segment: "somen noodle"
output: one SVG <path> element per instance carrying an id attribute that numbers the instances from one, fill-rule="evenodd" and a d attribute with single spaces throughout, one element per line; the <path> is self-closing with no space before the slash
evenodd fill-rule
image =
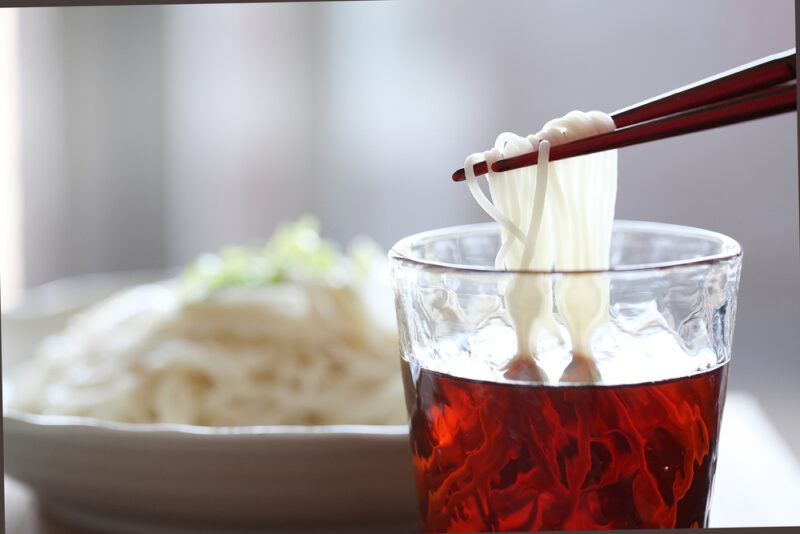
<path id="1" fill-rule="evenodd" d="M 549 163 L 549 147 L 614 130 L 614 123 L 609 115 L 597 111 L 585 112 L 573 111 L 563 117 L 549 122 L 537 133 L 524 138 L 511 133 L 502 133 L 497 139 L 493 150 L 467 156 L 464 166 L 469 189 L 478 204 L 500 225 L 502 244 L 496 256 L 496 267 L 510 270 L 557 271 L 603 270 L 608 268 L 612 225 L 614 217 L 617 175 L 617 151 L 609 151 Z M 599 380 L 599 372 L 592 358 L 591 337 L 596 328 L 607 321 L 609 283 L 600 273 L 563 278 L 554 285 L 548 276 L 513 276 L 506 289 L 505 298 L 517 341 L 517 354 L 509 363 L 506 376 L 514 379 L 545 380 L 535 360 L 537 340 L 546 331 L 560 339 L 564 337 L 553 312 L 554 300 L 572 345 L 573 360 L 560 378 L 565 381 Z M 474 163 L 484 160 L 490 165 L 497 160 L 539 150 L 538 165 L 500 173 L 489 172 L 488 178 L 491 200 L 482 191 L 473 170 Z"/>

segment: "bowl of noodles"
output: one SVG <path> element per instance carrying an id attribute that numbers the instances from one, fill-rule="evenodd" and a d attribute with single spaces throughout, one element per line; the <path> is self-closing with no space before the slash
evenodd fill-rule
<path id="1" fill-rule="evenodd" d="M 327 525 L 406 530 L 414 524 L 415 506 L 395 321 L 384 253 L 368 240 L 356 240 L 345 253 L 320 236 L 315 220 L 308 217 L 279 229 L 267 243 L 233 247 L 200 257 L 179 273 L 131 273 L 96 275 L 64 280 L 32 291 L 22 306 L 3 317 L 5 463 L 8 474 L 29 485 L 50 512 L 76 524 L 113 531 L 149 532 L 288 529 Z"/>

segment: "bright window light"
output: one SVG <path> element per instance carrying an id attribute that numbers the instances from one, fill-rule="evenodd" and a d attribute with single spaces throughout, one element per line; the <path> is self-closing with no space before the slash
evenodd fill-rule
<path id="1" fill-rule="evenodd" d="M 20 127 L 18 109 L 18 88 L 19 84 L 18 61 L 18 9 L 1 9 L 0 14 L 0 310 L 5 311 L 17 305 L 23 285 L 23 261 L 21 231 L 21 221 L 20 144 Z"/>

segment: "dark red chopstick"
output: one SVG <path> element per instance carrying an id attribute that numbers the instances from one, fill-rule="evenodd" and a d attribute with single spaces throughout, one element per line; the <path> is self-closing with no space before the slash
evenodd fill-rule
<path id="1" fill-rule="evenodd" d="M 766 89 L 756 95 L 736 98 L 734 102 L 704 107 L 624 128 L 605 134 L 554 147 L 550 150 L 550 161 L 629 146 L 737 123 L 791 111 L 797 109 L 796 92 L 796 83 L 789 83 L 775 88 Z M 498 161 L 492 167 L 496 173 L 536 164 L 538 160 L 538 151 Z"/>
<path id="2" fill-rule="evenodd" d="M 617 111 L 611 114 L 617 128 L 621 128 L 697 107 L 725 100 L 796 79 L 796 52 L 794 48 L 786 51 L 766 57 L 669 92 Z"/>
<path id="3" fill-rule="evenodd" d="M 550 161 L 638 144 L 796 110 L 796 83 L 783 83 L 796 78 L 795 51 L 789 50 L 700 81 L 616 112 L 612 116 L 618 129 L 613 132 L 554 147 L 550 151 Z M 536 164 L 538 160 L 538 151 L 493 163 L 492 171 L 501 172 Z M 476 175 L 487 174 L 488 168 L 484 161 L 473 166 Z M 453 181 L 465 180 L 464 170 L 460 169 L 453 174 Z"/>

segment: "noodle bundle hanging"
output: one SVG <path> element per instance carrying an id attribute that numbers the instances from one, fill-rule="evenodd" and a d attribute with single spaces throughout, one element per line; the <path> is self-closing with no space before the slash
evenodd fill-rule
<path id="1" fill-rule="evenodd" d="M 572 111 L 563 117 L 549 122 L 537 133 L 524 138 L 511 133 L 502 133 L 497 139 L 493 150 L 467 156 L 464 166 L 469 189 L 478 204 L 500 225 L 502 245 L 496 257 L 496 267 L 510 270 L 557 271 L 590 271 L 608 269 L 617 180 L 617 154 L 614 150 L 549 163 L 549 147 L 615 130 L 613 120 L 606 113 Z M 565 337 L 553 311 L 554 303 L 571 343 L 573 358 L 561 377 L 561 381 L 598 381 L 599 372 L 592 358 L 591 337 L 596 328 L 607 321 L 609 284 L 607 279 L 598 273 L 560 279 L 554 286 L 548 277 L 513 276 L 505 291 L 506 303 L 517 340 L 517 355 L 508 363 L 506 377 L 513 379 L 544 381 L 545 377 L 536 362 L 537 342 L 541 334 L 546 332 L 561 340 Z M 539 150 L 538 165 L 500 173 L 489 172 L 488 179 L 491 200 L 481 191 L 472 167 L 480 161 L 492 162 Z"/>

